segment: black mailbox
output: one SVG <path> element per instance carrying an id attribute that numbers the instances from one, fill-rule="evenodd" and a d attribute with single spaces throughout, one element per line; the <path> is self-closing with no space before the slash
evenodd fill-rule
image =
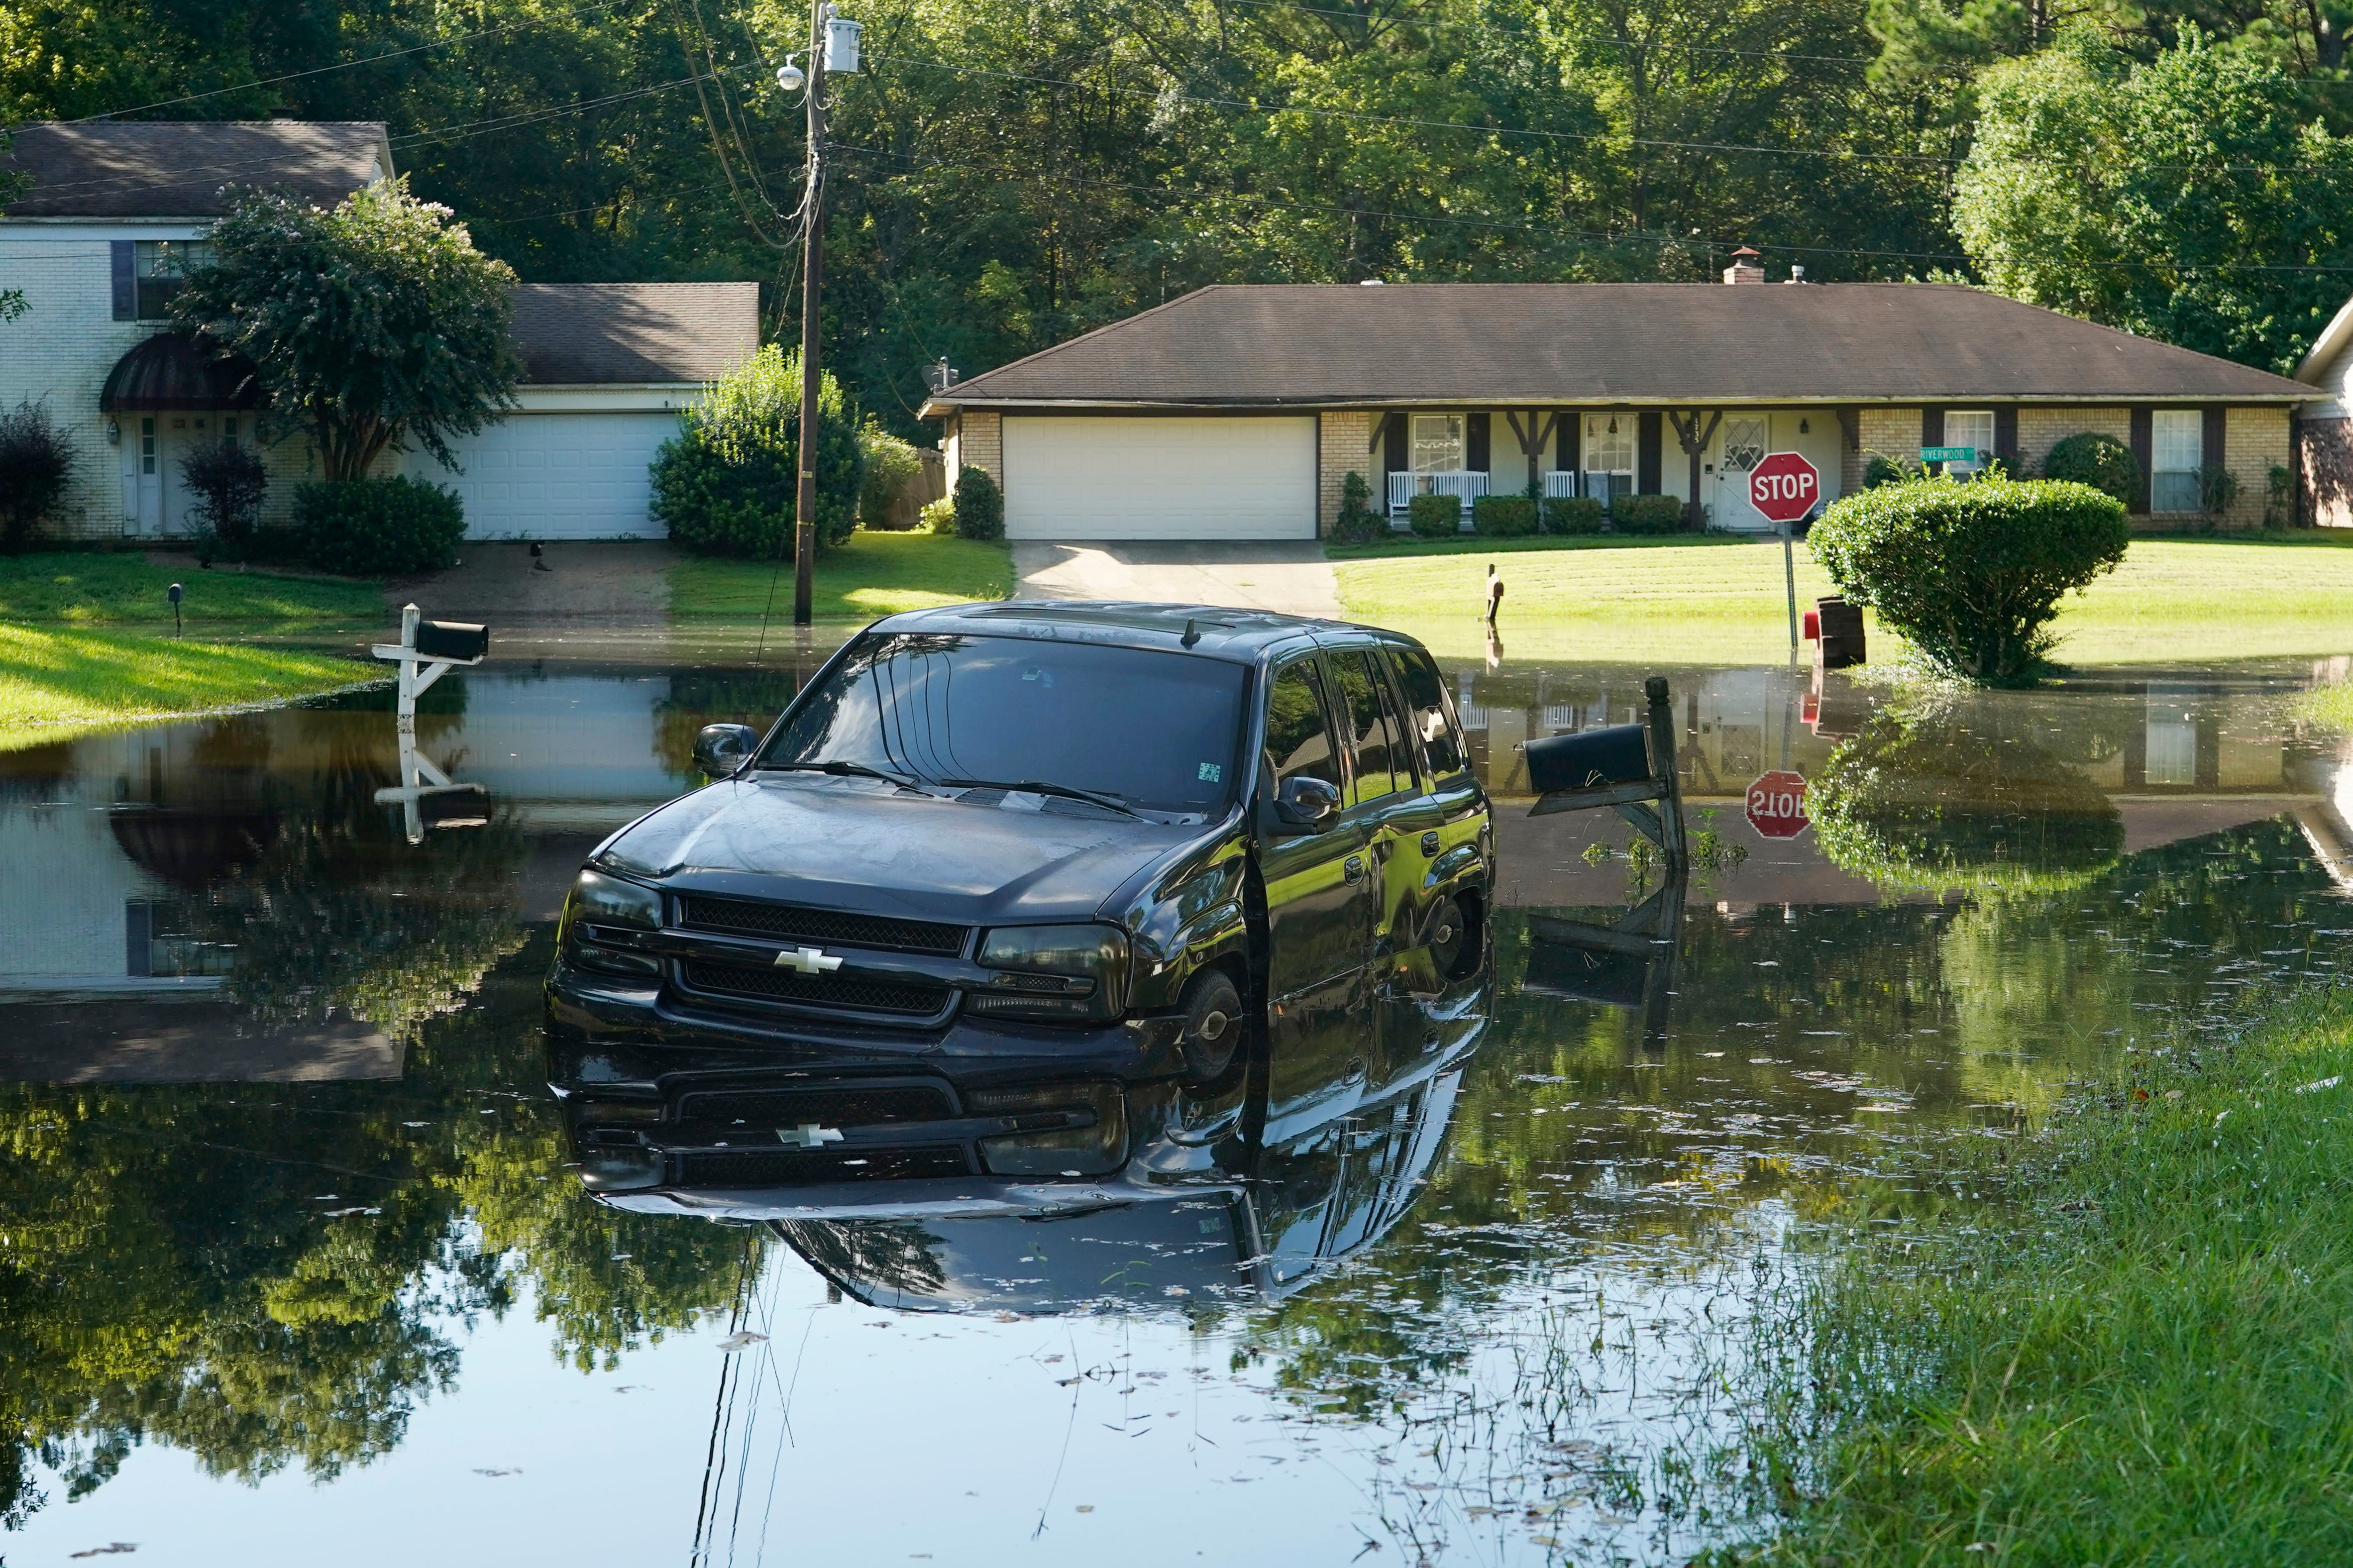
<path id="1" fill-rule="evenodd" d="M 1627 724 L 1530 741 L 1525 747 L 1531 789 L 1540 795 L 1651 780 L 1654 776 L 1648 754 L 1645 725 Z"/>
<path id="2" fill-rule="evenodd" d="M 418 656 L 436 659 L 467 661 L 486 658 L 490 635 L 486 626 L 422 619 L 417 626 L 413 647 Z"/>

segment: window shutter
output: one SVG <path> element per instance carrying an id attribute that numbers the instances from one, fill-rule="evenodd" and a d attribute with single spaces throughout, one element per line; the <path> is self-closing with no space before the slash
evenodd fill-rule
<path id="1" fill-rule="evenodd" d="M 1662 492 L 1662 414 L 1654 409 L 1639 413 L 1637 429 L 1637 491 L 1643 494 L 1656 494 Z"/>
<path id="2" fill-rule="evenodd" d="M 1392 412 L 1386 416 L 1383 425 L 1383 478 L 1405 468 L 1405 448 L 1407 438 L 1407 415 L 1402 412 Z"/>
<path id="3" fill-rule="evenodd" d="M 2129 510 L 2136 512 L 2148 512 L 2153 459 L 2153 410 L 2144 406 L 2131 409 L 2129 415 L 2129 445 L 2138 473 L 2138 488 L 2136 502 Z"/>
<path id="4" fill-rule="evenodd" d="M 1996 408 L 1994 412 L 1995 447 L 1998 457 L 2011 478 L 2021 478 L 2018 434 L 2018 412 L 2015 406 Z"/>
<path id="5" fill-rule="evenodd" d="M 1466 448 L 1465 468 L 1474 472 L 1491 471 L 1491 414 L 1484 410 L 1467 413 L 1465 423 Z"/>
<path id="6" fill-rule="evenodd" d="M 2221 464 L 2224 459 L 2226 426 L 2225 408 L 2221 405 L 2208 405 L 2201 410 L 2201 464 Z"/>
<path id="7" fill-rule="evenodd" d="M 1924 408 L 1922 412 L 1922 433 L 1921 445 L 1924 448 L 1945 446 L 1945 409 L 1940 406 Z"/>
<path id="8" fill-rule="evenodd" d="M 1557 423 L 1556 431 L 1556 466 L 1561 470 L 1575 471 L 1580 467 L 1581 450 L 1582 416 L 1578 411 L 1571 409 L 1557 410 Z"/>
<path id="9" fill-rule="evenodd" d="M 134 265 L 134 242 L 128 240 L 110 241 L 112 298 L 112 319 L 120 321 L 137 319 L 137 298 Z"/>

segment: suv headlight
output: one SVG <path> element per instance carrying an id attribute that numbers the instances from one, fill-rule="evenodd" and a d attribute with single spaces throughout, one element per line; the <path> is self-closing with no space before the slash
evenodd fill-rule
<path id="1" fill-rule="evenodd" d="M 593 870 L 582 871 L 566 901 L 560 941 L 569 961 L 586 968 L 641 978 L 659 978 L 660 960 L 651 952 L 632 951 L 661 925 L 662 898 L 657 890 Z"/>
<path id="2" fill-rule="evenodd" d="M 1126 1009 L 1130 949 L 1124 932 L 1113 925 L 1087 924 L 997 928 L 985 933 L 977 961 L 993 973 L 969 995 L 972 1009 L 986 1016 L 1047 1021 L 1105 1021 L 1121 1016 Z"/>

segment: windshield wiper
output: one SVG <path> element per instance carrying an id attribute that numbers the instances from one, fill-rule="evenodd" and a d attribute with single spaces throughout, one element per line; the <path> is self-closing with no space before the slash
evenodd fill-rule
<path id="1" fill-rule="evenodd" d="M 824 762 L 764 762 L 755 765 L 761 769 L 769 769 L 819 772 L 834 776 L 861 776 L 890 782 L 903 789 L 921 790 L 920 782 L 912 776 L 853 762 L 836 760 Z"/>
<path id="2" fill-rule="evenodd" d="M 1040 781 L 1023 781 L 1013 783 L 971 779 L 942 779 L 940 784 L 961 788 L 993 788 L 1060 797 L 1094 805 L 1143 820 L 1149 820 L 1117 795 Z"/>

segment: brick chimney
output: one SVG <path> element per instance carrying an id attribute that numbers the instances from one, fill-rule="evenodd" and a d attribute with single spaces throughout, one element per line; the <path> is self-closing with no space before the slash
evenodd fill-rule
<path id="1" fill-rule="evenodd" d="M 1744 246 L 1733 253 L 1732 265 L 1723 272 L 1723 281 L 1727 284 L 1761 284 L 1767 279 L 1759 253 L 1754 249 Z"/>

